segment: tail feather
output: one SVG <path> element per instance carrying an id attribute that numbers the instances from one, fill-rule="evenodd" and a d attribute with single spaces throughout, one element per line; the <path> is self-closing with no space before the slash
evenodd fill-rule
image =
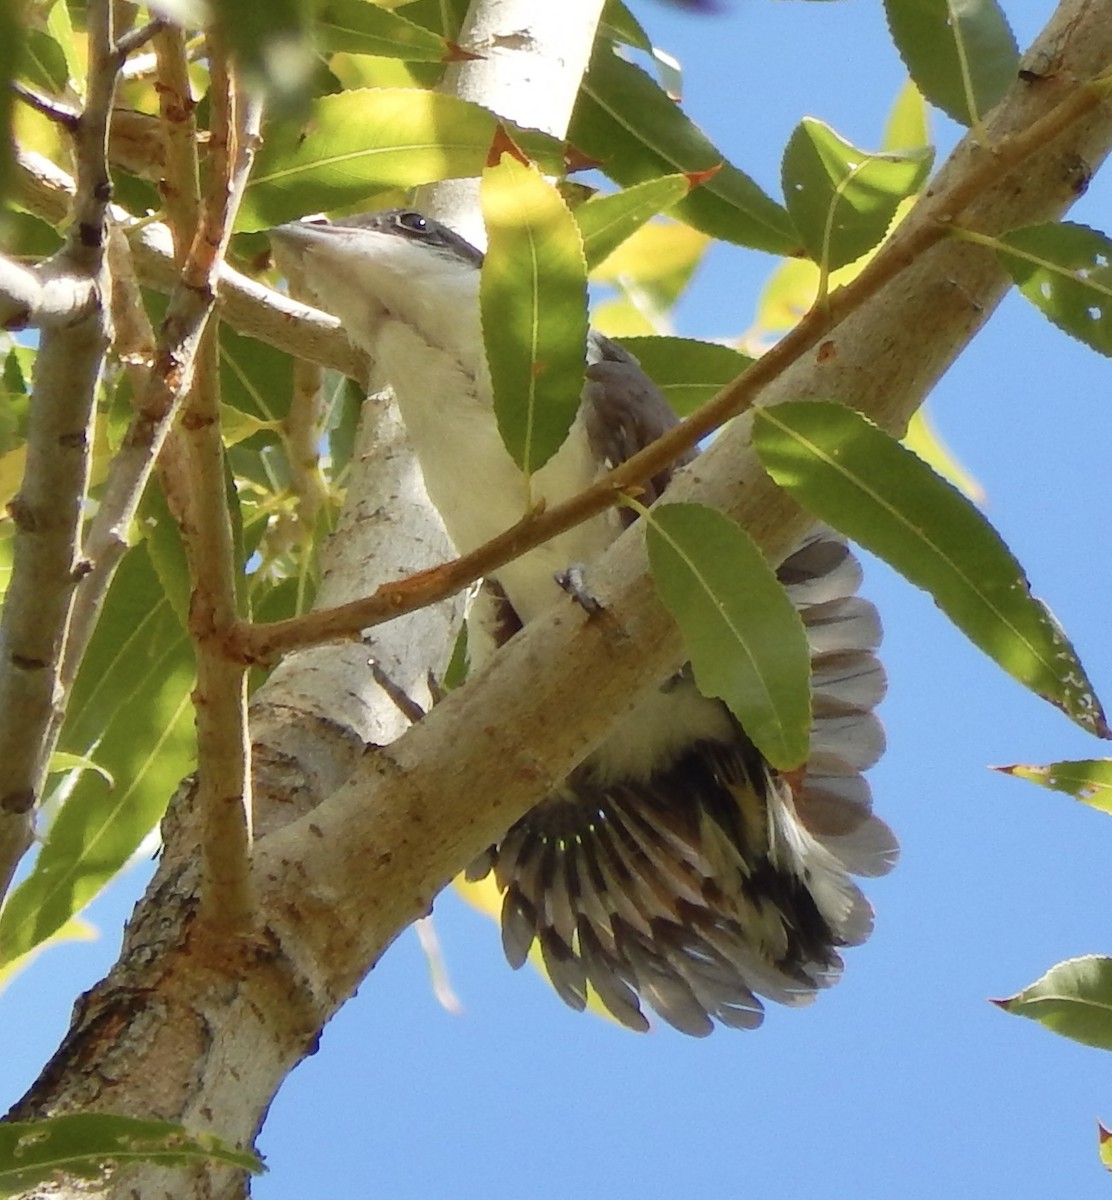
<path id="1" fill-rule="evenodd" d="M 883 875 L 896 862 L 897 844 L 888 827 L 873 815 L 870 789 L 861 774 L 884 753 L 884 733 L 872 710 L 884 694 L 886 677 L 875 655 L 881 629 L 874 606 L 857 596 L 861 567 L 840 537 L 820 529 L 786 560 L 779 573 L 804 622 L 812 654 L 814 719 L 808 764 L 790 784 L 769 766 L 718 703 L 698 696 L 688 675 L 677 676 L 661 691 L 677 720 L 693 722 L 691 738 L 674 737 L 671 757 L 638 777 L 628 772 L 630 741 L 645 732 L 630 722 L 471 866 L 469 878 L 492 872 L 503 893 L 503 947 L 512 966 L 521 966 L 535 941 L 556 991 L 572 1008 L 583 1009 L 592 990 L 618 1021 L 638 1031 L 648 1028 L 643 1003 L 683 1033 L 703 1037 L 719 1024 L 754 1029 L 763 1019 L 762 997 L 787 1005 L 806 1004 L 841 976 L 839 948 L 864 942 L 873 927 L 873 909 L 850 877 Z"/>

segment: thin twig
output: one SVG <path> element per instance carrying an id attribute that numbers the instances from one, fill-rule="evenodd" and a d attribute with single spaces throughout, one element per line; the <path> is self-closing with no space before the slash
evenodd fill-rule
<path id="1" fill-rule="evenodd" d="M 323 398 L 323 373 L 321 367 L 299 360 L 294 363 L 292 396 L 288 414 L 282 424 L 283 439 L 290 470 L 290 487 L 297 499 L 296 512 L 299 533 L 303 546 L 312 539 L 320 511 L 328 498 L 328 490 L 320 469 L 320 447 L 325 417 Z"/>
<path id="2" fill-rule="evenodd" d="M 129 55 L 149 42 L 162 30 L 167 27 L 165 21 L 160 18 L 156 18 L 135 28 L 119 38 L 116 43 L 116 51 L 121 60 L 126 59 Z"/>
<path id="3" fill-rule="evenodd" d="M 191 380 L 201 339 L 212 311 L 211 301 L 201 292 L 179 285 L 172 297 L 156 348 L 125 237 L 118 227 L 110 240 L 116 349 L 132 376 L 136 413 L 111 464 L 98 507 L 87 532 L 83 553 L 91 567 L 76 604 L 61 672 L 62 687 L 68 691 L 87 648 L 114 574 L 127 549 L 130 529 L 155 462 L 176 417 Z M 184 53 L 170 31 L 166 31 L 159 92 L 176 113 L 191 110 Z M 168 152 L 167 157 L 175 196 L 193 188 L 192 222 L 180 236 L 187 248 L 194 236 L 198 204 L 196 162 Z M 186 89 L 184 96 L 177 91 L 184 78 Z"/>
<path id="4" fill-rule="evenodd" d="M 165 171 L 160 188 L 174 242 L 175 260 L 179 265 L 184 259 L 197 229 L 200 212 L 200 194 L 195 107 L 188 71 L 184 35 L 177 26 L 165 25 L 155 32 L 153 44 L 158 66 L 157 90 L 159 102 L 160 124 L 164 141 Z"/>
<path id="5" fill-rule="evenodd" d="M 219 357 L 215 324 L 209 328 L 201 357 L 201 366 L 184 408 L 181 432 L 189 487 L 188 518 L 181 527 L 192 581 L 190 625 L 197 647 L 197 691 L 198 781 L 196 799 L 201 815 L 205 884 L 200 898 L 207 928 L 247 930 L 253 909 L 249 868 L 251 836 L 250 764 L 246 709 L 246 673 L 242 665 L 213 652 L 213 642 L 238 623 L 236 556 L 225 487 L 225 464 L 219 412 Z M 229 239 L 235 211 L 244 188 L 257 137 L 259 112 L 229 71 L 227 55 L 217 36 L 210 33 L 211 111 L 210 180 L 196 237 L 183 271 L 183 282 L 214 297 L 216 273 Z"/>
<path id="6" fill-rule="evenodd" d="M 15 522 L 14 567 L 0 622 L 0 765 L 0 892 L 5 891 L 20 857 L 31 843 L 33 811 L 44 783 L 66 699 L 59 689 L 59 675 L 73 602 L 86 566 L 80 554 L 80 530 L 88 484 L 96 394 L 109 338 L 108 321 L 103 300 L 69 328 L 44 330 L 35 369 L 35 402 L 31 405 L 24 481 L 9 510 Z M 112 0 L 90 0 L 87 10 L 89 57 L 87 103 L 76 128 L 75 153 L 77 172 L 73 223 L 66 243 L 50 270 L 91 284 L 104 296 L 104 230 L 110 188 L 107 159 L 108 123 L 115 90 L 118 61 L 113 51 Z"/>
<path id="7" fill-rule="evenodd" d="M 80 119 L 80 113 L 70 106 L 51 97 L 45 96 L 22 82 L 14 81 L 11 86 L 15 94 L 19 99 L 52 122 L 61 126 L 71 133 L 75 131 Z"/>

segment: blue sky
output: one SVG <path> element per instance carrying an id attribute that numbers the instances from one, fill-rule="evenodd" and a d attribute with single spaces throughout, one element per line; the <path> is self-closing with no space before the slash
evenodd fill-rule
<path id="1" fill-rule="evenodd" d="M 665 1028 L 643 1037 L 566 1009 L 537 976 L 505 966 L 494 927 L 449 893 L 437 905 L 438 930 L 463 1014 L 451 1016 L 435 1002 L 415 936 L 405 933 L 325 1033 L 318 1054 L 299 1067 L 274 1105 L 260 1144 L 273 1172 L 254 1186 L 260 1200 L 375 1194 L 396 1200 L 601 1197 L 611 1200 L 663 1200 L 682 1195 L 925 1200 L 943 1195 L 1104 1197 L 1110 1183 L 1097 1162 L 1095 1121 L 1112 1122 L 1112 1086 L 1106 1057 L 997 1010 L 986 999 L 1013 993 L 1063 957 L 1112 950 L 1108 913 L 1112 821 L 1067 798 L 991 773 L 987 765 L 1101 755 L 1103 748 L 1006 678 L 950 628 L 927 598 L 872 561 L 865 587 L 884 615 L 890 691 L 883 708 L 890 751 L 871 776 L 879 809 L 901 836 L 904 857 L 892 876 L 867 884 L 879 917 L 870 943 L 848 953 L 846 978 L 808 1010 L 770 1010 L 763 1029 L 690 1041 Z M 1107 632 L 1112 573 L 1106 522 L 1111 365 L 1048 326 L 1025 302 L 1012 296 L 935 392 L 931 410 L 945 437 L 986 489 L 986 509 L 1070 635 L 1107 703 L 1112 695 L 1112 649 Z M 858 145 L 875 145 L 903 74 L 875 0 L 807 4 L 788 0 L 722 0 L 722 15 L 692 18 L 645 2 L 637 10 L 657 41 L 686 66 L 686 108 L 730 158 L 776 193 L 780 149 L 801 116 L 818 116 Z M 101 941 L 48 954 L 0 998 L 6 1044 L 0 1102 L 15 1098 L 56 1046 L 76 992 L 93 984 L 116 954 L 119 927 L 143 881 L 137 871 L 93 907 Z M 746 328 L 771 259 L 724 248 L 715 252 L 679 315 L 680 333 L 717 338 Z M 1008 8 L 1022 46 L 1054 8 L 1050 0 L 1013 0 Z M 1099 176 L 1072 215 L 1108 229 L 1112 184 Z M 935 114 L 937 140 L 947 148 L 957 132 Z"/>

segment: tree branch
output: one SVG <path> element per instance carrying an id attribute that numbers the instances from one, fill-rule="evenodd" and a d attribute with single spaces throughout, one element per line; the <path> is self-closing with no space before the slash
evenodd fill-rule
<path id="1" fill-rule="evenodd" d="M 46 270 L 58 286 L 71 286 L 77 295 L 97 294 L 76 322 L 44 328 L 35 370 L 35 401 L 30 407 L 25 474 L 20 491 L 9 508 L 16 527 L 12 578 L 0 620 L 0 709 L 6 716 L 0 727 L 0 895 L 6 891 L 18 861 L 31 843 L 34 811 L 44 784 L 64 699 L 58 692 L 59 673 L 72 606 L 79 583 L 87 568 L 79 549 L 83 505 L 87 493 L 96 394 L 110 334 L 105 308 L 104 235 L 108 197 L 107 132 L 118 67 L 113 41 L 111 0 L 90 0 L 88 99 L 75 133 L 77 180 L 72 227 L 65 247 Z"/>
<path id="2" fill-rule="evenodd" d="M 247 930 L 254 910 L 248 868 L 251 808 L 246 703 L 246 672 L 243 665 L 211 651 L 212 642 L 238 621 L 237 564 L 226 491 L 225 464 L 219 405 L 219 361 L 215 327 L 210 325 L 201 349 L 200 368 L 185 404 L 181 430 L 188 489 L 181 531 L 191 576 L 190 629 L 197 646 L 197 684 L 195 694 L 198 742 L 198 767 L 195 799 L 201 814 L 204 884 L 201 894 L 201 915 L 208 930 Z M 209 31 L 211 133 L 209 160 L 211 175 L 193 245 L 183 271 L 184 284 L 206 295 L 211 311 L 218 268 L 225 253 L 256 147 L 261 113 L 230 72 L 227 51 L 217 33 Z"/>

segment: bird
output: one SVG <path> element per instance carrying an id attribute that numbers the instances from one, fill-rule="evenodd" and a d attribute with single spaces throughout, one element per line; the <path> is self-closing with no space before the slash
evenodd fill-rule
<path id="1" fill-rule="evenodd" d="M 878 611 L 858 593 L 863 571 L 841 535 L 817 524 L 780 564 L 777 574 L 801 617 L 810 644 L 813 723 L 807 764 L 788 778 L 765 759 L 723 702 L 700 694 L 689 665 L 644 692 L 599 747 L 467 868 L 470 880 L 492 875 L 502 895 L 501 930 L 505 958 L 517 969 L 536 945 L 558 997 L 581 1011 L 593 994 L 617 1021 L 636 1032 L 651 1028 L 646 1009 L 684 1034 L 703 1038 L 717 1026 L 748 1029 L 762 1024 L 767 1000 L 790 1006 L 805 1005 L 841 976 L 843 949 L 863 943 L 873 927 L 873 910 L 852 877 L 882 875 L 895 864 L 899 847 L 889 827 L 874 812 L 865 772 L 884 751 L 884 731 L 874 711 L 885 692 Z M 525 491 L 522 473 L 503 444 L 495 418 L 478 306 L 482 252 L 442 222 L 412 210 L 393 209 L 337 219 L 305 219 L 270 231 L 278 265 L 293 266 L 319 307 L 338 318 L 352 343 L 369 354 L 377 377 L 392 386 L 431 500 L 458 552 L 469 552 L 520 519 Z M 677 423 L 667 401 L 627 349 L 592 330 L 585 345 L 586 379 L 577 414 L 563 445 L 530 479 L 530 496 L 551 506 L 574 495 Z M 586 570 L 634 517 L 611 509 L 492 572 L 474 600 L 467 625 L 472 670 L 517 631 L 566 597 L 568 568 Z M 682 462 L 645 483 L 642 504 L 655 503 Z"/>

